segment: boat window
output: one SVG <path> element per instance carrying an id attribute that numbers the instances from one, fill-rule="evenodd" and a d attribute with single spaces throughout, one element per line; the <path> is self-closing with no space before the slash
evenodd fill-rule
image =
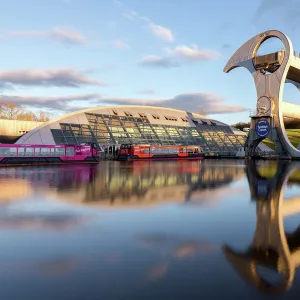
<path id="1" fill-rule="evenodd" d="M 0 148 L 0 156 L 4 157 L 15 156 L 16 156 L 16 148 L 12 148 L 4 147 L 5 148 Z"/>
<path id="2" fill-rule="evenodd" d="M 120 148 L 123 149 L 130 149 L 132 145 L 130 144 L 122 144 Z"/>
<path id="3" fill-rule="evenodd" d="M 50 154 L 50 148 L 36 148 L 35 150 L 36 156 L 49 156 Z"/>
<path id="4" fill-rule="evenodd" d="M 114 110 L 112 110 L 113 114 L 117 116 L 118 114 L 118 112 Z"/>
<path id="5" fill-rule="evenodd" d="M 159 119 L 161 118 L 157 115 L 152 115 L 154 119 Z"/>
<path id="6" fill-rule="evenodd" d="M 188 120 L 184 118 L 181 118 L 183 122 L 188 122 Z"/>
<path id="7" fill-rule="evenodd" d="M 34 156 L 34 148 L 18 148 L 18 156 Z"/>
<path id="8" fill-rule="evenodd" d="M 51 151 L 51 156 L 65 156 L 65 149 L 63 148 L 52 148 Z"/>
<path id="9" fill-rule="evenodd" d="M 17 156 L 17 148 L 9 148 L 9 151 L 7 156 Z"/>
<path id="10" fill-rule="evenodd" d="M 66 156 L 74 156 L 75 152 L 74 154 L 74 148 L 72 147 L 67 147 L 66 150 Z"/>

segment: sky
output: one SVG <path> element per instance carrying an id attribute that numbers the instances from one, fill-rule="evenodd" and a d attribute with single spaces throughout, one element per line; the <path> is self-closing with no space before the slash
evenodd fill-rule
<path id="1" fill-rule="evenodd" d="M 205 1 L 201 0 L 23 0 L 0 0 L 1 7 L 0 30 L 1 56 L 0 83 L 0 102 L 13 102 L 32 112 L 43 111 L 56 116 L 80 109 L 112 105 L 155 105 L 197 112 L 203 111 L 212 118 L 231 124 L 241 121 L 249 121 L 249 111 L 255 110 L 256 102 L 256 93 L 252 76 L 246 69 L 238 68 L 227 74 L 223 72 L 223 68 L 232 55 L 242 44 L 255 35 L 267 30 L 274 29 L 281 31 L 289 36 L 293 43 L 295 50 L 300 49 L 300 40 L 298 32 L 300 28 L 299 0 L 254 0 L 250 1 L 226 0 Z M 283 96 L 297 103 L 298 91 L 293 87 L 288 86 Z"/>

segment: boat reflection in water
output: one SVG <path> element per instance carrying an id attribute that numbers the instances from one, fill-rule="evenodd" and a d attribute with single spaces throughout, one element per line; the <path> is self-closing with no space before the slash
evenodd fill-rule
<path id="1" fill-rule="evenodd" d="M 90 178 L 89 183 L 84 186 L 77 185 L 77 189 L 73 189 L 73 194 L 71 197 L 69 191 L 64 198 L 62 189 L 57 188 L 55 197 L 61 200 L 75 202 L 86 205 L 97 205 L 111 207 L 151 206 L 165 202 L 190 202 L 196 199 L 207 190 L 211 192 L 225 186 L 244 175 L 243 167 L 237 163 L 233 164 L 213 165 L 208 166 L 198 161 L 186 161 L 158 162 L 137 161 L 129 163 L 108 162 L 101 164 L 99 169 Z M 211 198 L 204 197 L 207 202 L 211 201 Z"/>
<path id="2" fill-rule="evenodd" d="M 237 251 L 226 245 L 223 246 L 223 252 L 228 260 L 241 277 L 245 279 L 257 288 L 262 291 L 270 293 L 279 293 L 288 290 L 293 284 L 296 269 L 300 264 L 300 226 L 292 233 L 285 232 L 284 223 L 284 218 L 296 214 L 300 212 L 300 196 L 287 198 L 284 198 L 284 191 L 286 186 L 291 187 L 300 183 L 300 162 L 280 162 L 275 166 L 269 163 L 260 163 L 250 162 L 246 169 L 252 200 L 256 202 L 256 227 L 251 245 L 246 251 Z"/>

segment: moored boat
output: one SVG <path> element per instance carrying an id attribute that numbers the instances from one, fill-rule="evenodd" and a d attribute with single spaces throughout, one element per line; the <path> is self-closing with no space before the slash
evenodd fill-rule
<path id="1" fill-rule="evenodd" d="M 117 157 L 118 160 L 126 161 L 133 160 L 160 160 L 183 159 L 189 159 L 200 160 L 204 158 L 202 151 L 200 146 L 173 146 L 151 145 L 141 145 L 125 144 L 121 144 Z"/>
<path id="2" fill-rule="evenodd" d="M 82 163 L 99 163 L 99 157 L 98 152 L 94 143 L 89 144 L 79 145 L 49 145 L 19 144 L 0 144 L 0 166 L 21 165 L 29 165 L 52 164 L 59 164 Z"/>

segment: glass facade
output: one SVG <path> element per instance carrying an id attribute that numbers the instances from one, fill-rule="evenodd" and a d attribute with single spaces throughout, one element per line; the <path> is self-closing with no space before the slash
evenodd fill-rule
<path id="1" fill-rule="evenodd" d="M 152 124 L 145 114 L 139 114 L 140 117 L 135 117 L 128 113 L 124 116 L 102 114 L 90 113 L 85 113 L 90 125 L 72 124 L 60 123 L 61 129 L 51 129 L 56 144 L 77 144 L 89 142 L 94 142 L 100 145 L 119 145 L 123 143 L 163 145 L 200 145 L 205 152 L 235 152 L 244 145 L 246 136 L 240 135 L 235 135 L 229 126 L 225 126 L 217 125 L 213 122 L 194 122 L 196 127 L 190 127 L 188 122 L 186 126 L 176 126 L 175 116 L 171 125 Z"/>

